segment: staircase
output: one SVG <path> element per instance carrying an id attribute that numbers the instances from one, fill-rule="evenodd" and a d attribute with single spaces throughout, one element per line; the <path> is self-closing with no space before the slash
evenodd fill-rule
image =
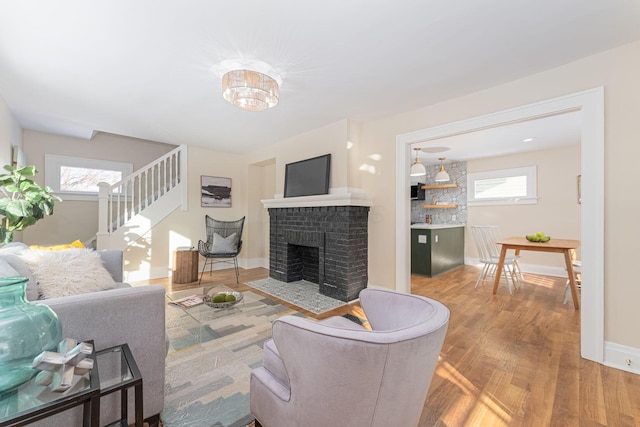
<path id="1" fill-rule="evenodd" d="M 179 207 L 187 210 L 187 147 L 182 145 L 116 183 L 112 185 L 105 183 L 99 183 L 99 211 L 97 241 L 96 245 L 97 249 L 125 249 L 146 233 L 164 218 Z"/>

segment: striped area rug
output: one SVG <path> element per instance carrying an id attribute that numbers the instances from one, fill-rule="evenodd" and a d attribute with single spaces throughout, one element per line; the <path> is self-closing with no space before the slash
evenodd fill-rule
<path id="1" fill-rule="evenodd" d="M 262 349 L 264 341 L 271 337 L 271 322 L 280 316 L 296 312 L 252 292 L 243 292 L 244 300 L 223 312 L 217 312 L 208 320 L 197 321 L 185 310 L 167 305 L 166 322 L 170 340 L 170 347 L 166 362 L 165 406 L 161 416 L 164 427 L 243 427 L 252 425 L 254 420 L 249 411 L 249 383 L 250 373 L 253 369 L 262 365 Z M 201 309 L 218 310 L 205 306 L 199 306 L 186 310 Z"/>

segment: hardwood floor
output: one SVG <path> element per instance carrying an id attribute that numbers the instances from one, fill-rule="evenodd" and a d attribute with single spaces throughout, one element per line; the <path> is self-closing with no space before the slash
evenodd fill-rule
<path id="1" fill-rule="evenodd" d="M 439 300 L 451 309 L 451 317 L 448 332 L 420 422 L 420 426 L 640 426 L 640 376 L 600 365 L 580 358 L 580 315 L 571 304 L 563 304 L 565 279 L 524 274 L 526 282 L 512 297 L 503 285 L 496 296 L 492 294 L 491 284 L 487 283 L 474 290 L 478 268 L 465 266 L 436 278 L 412 277 L 412 292 Z M 243 284 L 236 285 L 233 270 L 220 270 L 204 277 L 203 283 L 222 283 L 235 288 L 262 293 Z M 241 270 L 240 281 L 244 282 L 266 277 L 269 272 L 265 269 Z M 322 316 L 350 314 L 363 317 L 362 309 L 356 303 L 335 310 Z M 168 278 L 143 283 L 163 284 L 169 291 L 197 287 L 197 283 L 172 286 Z M 283 305 L 298 308 L 278 299 Z M 311 317 L 318 317 L 309 312 L 304 313 Z"/>

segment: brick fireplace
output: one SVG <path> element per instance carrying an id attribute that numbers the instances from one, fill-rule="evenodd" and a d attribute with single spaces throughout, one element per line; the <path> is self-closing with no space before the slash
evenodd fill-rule
<path id="1" fill-rule="evenodd" d="M 319 290 L 321 294 L 346 302 L 356 299 L 360 291 L 367 286 L 368 268 L 368 206 L 337 205 L 339 206 L 270 207 L 270 277 L 285 282 L 297 281 L 302 279 L 319 284 Z"/>

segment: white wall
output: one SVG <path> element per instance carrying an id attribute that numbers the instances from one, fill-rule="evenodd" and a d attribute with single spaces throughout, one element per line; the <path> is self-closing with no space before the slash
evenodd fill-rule
<path id="1" fill-rule="evenodd" d="M 21 127 L 10 111 L 8 106 L 2 97 L 0 95 L 0 166 L 6 165 L 10 165 L 12 160 L 12 145 L 22 147 L 23 132 Z"/>
<path id="2" fill-rule="evenodd" d="M 636 242 L 640 241 L 640 228 L 636 226 L 640 200 L 629 193 L 632 183 L 640 182 L 640 170 L 637 166 L 637 159 L 640 155 L 640 146 L 637 142 L 640 135 L 640 78 L 640 43 L 636 42 L 506 84 L 403 114 L 363 124 L 363 148 L 359 154 L 361 163 L 367 162 L 367 155 L 376 153 L 382 156 L 381 167 L 373 174 L 362 174 L 362 189 L 375 197 L 370 217 L 369 275 L 371 284 L 391 288 L 395 287 L 395 142 L 397 135 L 462 120 L 566 95 L 601 86 L 605 88 L 605 274 L 605 340 L 640 349 L 640 336 L 634 328 L 640 321 L 637 303 L 640 298 L 640 287 L 636 285 Z"/>
<path id="3" fill-rule="evenodd" d="M 18 122 L 10 111 L 8 106 L 2 97 L 0 95 L 0 167 L 12 164 L 12 146 L 22 147 L 23 141 L 23 130 Z M 14 241 L 21 241 L 23 237 L 23 232 L 19 231 L 14 233 Z M 3 169 L 1 173 L 7 172 Z"/>
<path id="4" fill-rule="evenodd" d="M 577 201 L 577 177 L 580 173 L 580 144 L 566 147 L 467 161 L 467 173 L 488 171 L 529 166 L 537 166 L 537 193 L 539 198 L 537 204 L 495 206 L 471 206 L 467 208 L 468 225 L 499 225 L 503 236 L 523 236 L 540 231 L 552 237 L 580 240 L 581 225 L 580 206 Z M 522 251 L 520 263 L 529 271 L 539 271 L 564 275 L 564 258 L 555 254 L 526 251 Z M 468 227 L 465 234 L 465 258 L 477 258 L 472 235 Z"/>
<path id="5" fill-rule="evenodd" d="M 133 171 L 142 167 L 175 148 L 173 145 L 109 134 L 99 133 L 89 140 L 29 130 L 25 130 L 23 145 L 28 164 L 34 164 L 39 172 L 35 180 L 44 185 L 45 170 L 44 155 L 48 154 L 133 163 Z M 54 214 L 43 219 L 23 232 L 23 241 L 28 244 L 50 245 L 70 242 L 77 239 L 85 241 L 96 235 L 98 228 L 98 201 L 79 201 L 65 200 L 63 195 L 63 202 L 57 202 L 54 209 Z"/>

